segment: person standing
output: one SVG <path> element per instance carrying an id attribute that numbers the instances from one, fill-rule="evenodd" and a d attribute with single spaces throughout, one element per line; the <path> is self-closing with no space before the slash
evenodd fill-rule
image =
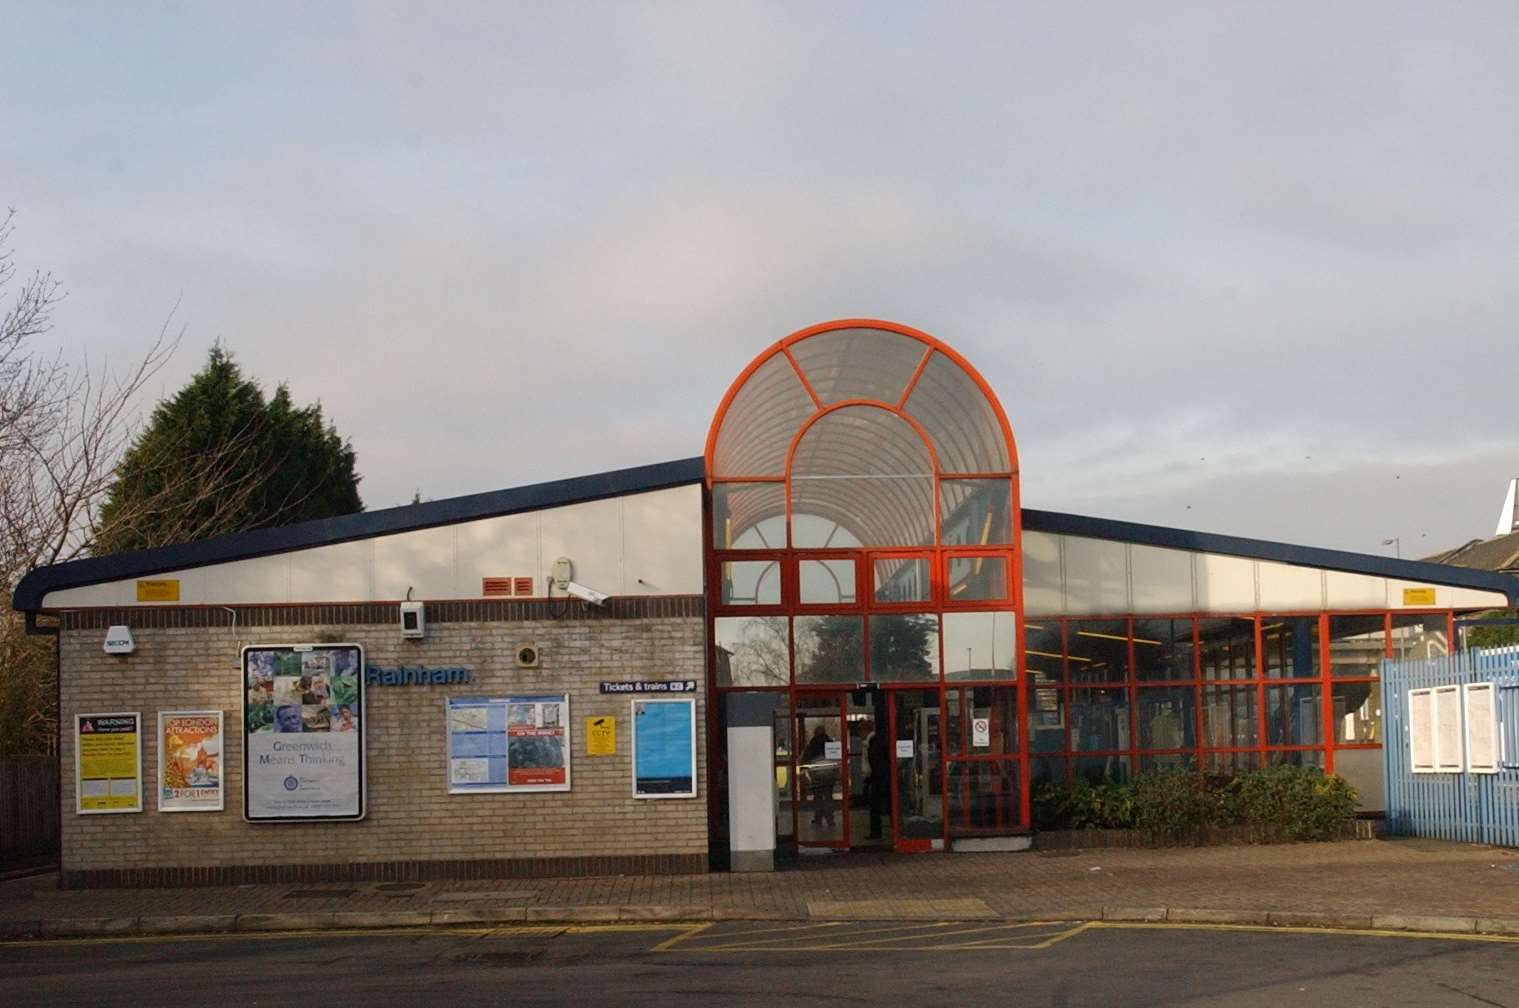
<path id="1" fill-rule="evenodd" d="M 891 768 L 885 735 L 872 724 L 866 740 L 867 775 L 866 788 L 870 819 L 868 839 L 883 839 L 882 818 L 889 815 Z"/>

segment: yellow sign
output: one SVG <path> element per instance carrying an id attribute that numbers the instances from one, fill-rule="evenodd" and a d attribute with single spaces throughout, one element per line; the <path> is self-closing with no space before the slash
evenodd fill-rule
<path id="1" fill-rule="evenodd" d="M 586 723 L 587 755 L 615 755 L 616 747 L 615 718 L 608 716 L 587 718 Z"/>
<path id="2" fill-rule="evenodd" d="M 140 716 L 135 713 L 79 715 L 76 721 L 76 807 L 78 812 L 136 812 L 142 810 Z"/>
<path id="3" fill-rule="evenodd" d="M 1432 588 L 1405 588 L 1402 593 L 1403 605 L 1408 606 L 1432 606 L 1436 604 L 1436 590 Z"/>
<path id="4" fill-rule="evenodd" d="M 180 584 L 178 579 L 157 579 L 155 580 L 137 580 L 136 585 L 136 599 L 140 602 L 174 602 L 180 600 Z"/>

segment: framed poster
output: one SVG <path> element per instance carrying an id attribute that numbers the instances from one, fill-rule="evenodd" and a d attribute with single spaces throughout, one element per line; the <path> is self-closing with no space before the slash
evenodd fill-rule
<path id="1" fill-rule="evenodd" d="M 1463 771 L 1465 760 L 1462 714 L 1462 693 L 1460 685 L 1452 684 L 1432 688 L 1432 722 L 1434 742 L 1435 773 L 1458 773 Z"/>
<path id="2" fill-rule="evenodd" d="M 224 807 L 223 775 L 224 725 L 222 710 L 210 711 L 163 711 L 158 713 L 157 734 L 159 748 L 157 809 L 162 812 L 222 811 Z"/>
<path id="3" fill-rule="evenodd" d="M 141 716 L 139 712 L 115 712 L 109 713 L 75 715 L 76 814 L 134 813 L 142 811 L 142 757 Z"/>
<path id="4" fill-rule="evenodd" d="M 1498 729 L 1495 684 L 1491 682 L 1465 684 L 1463 688 L 1463 710 L 1465 729 L 1465 769 L 1467 773 L 1495 774 L 1500 770 L 1500 740 Z"/>
<path id="5" fill-rule="evenodd" d="M 564 694 L 491 697 L 448 697 L 445 701 L 448 788 L 449 794 L 567 791 L 571 789 L 570 762 L 571 744 L 569 698 Z"/>
<path id="6" fill-rule="evenodd" d="M 360 820 L 366 814 L 364 682 L 364 655 L 358 644 L 305 644 L 301 645 L 253 645 L 243 648 L 243 704 L 242 708 L 244 819 L 251 822 L 269 821 Z"/>
<path id="7" fill-rule="evenodd" d="M 634 798 L 691 798 L 696 796 L 696 736 L 695 699 L 649 699 L 632 701 L 632 734 L 633 794 Z"/>
<path id="8" fill-rule="evenodd" d="M 1414 774 L 1435 773 L 1435 762 L 1432 712 L 1433 708 L 1432 689 L 1425 688 L 1408 691 L 1408 720 L 1411 770 Z"/>

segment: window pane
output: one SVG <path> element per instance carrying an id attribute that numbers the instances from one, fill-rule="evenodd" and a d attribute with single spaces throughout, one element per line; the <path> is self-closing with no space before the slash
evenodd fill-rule
<path id="1" fill-rule="evenodd" d="M 1025 663 L 1032 684 L 1057 684 L 1064 680 L 1063 670 L 1061 626 L 1058 620 L 1052 620 L 1025 623 Z"/>
<path id="2" fill-rule="evenodd" d="M 948 560 L 948 602 L 960 602 L 1002 600 L 1008 598 L 1006 558 L 998 556 L 954 556 Z"/>
<path id="3" fill-rule="evenodd" d="M 1140 749 L 1179 749 L 1194 747 L 1194 723 L 1195 695 L 1192 687 L 1149 687 L 1137 689 L 1137 717 Z"/>
<path id="4" fill-rule="evenodd" d="M 939 659 L 938 618 L 932 614 L 891 614 L 870 616 L 871 679 L 877 681 L 905 681 L 934 680 L 938 679 Z"/>
<path id="5" fill-rule="evenodd" d="M 945 479 L 940 482 L 940 500 L 942 531 L 941 542 L 945 545 L 998 545 L 1011 543 L 1010 482 L 1005 479 L 983 480 L 961 480 Z"/>
<path id="6" fill-rule="evenodd" d="M 1271 765 L 1289 765 L 1301 767 L 1323 769 L 1325 762 L 1323 750 L 1300 750 L 1284 752 L 1268 752 L 1266 761 Z"/>
<path id="7" fill-rule="evenodd" d="M 1074 688 L 1070 692 L 1071 742 L 1073 751 L 1126 750 L 1130 748 L 1128 691 L 1124 689 Z"/>
<path id="8" fill-rule="evenodd" d="M 795 617 L 795 643 L 797 654 L 797 683 L 864 682 L 863 621 L 861 616 L 843 615 Z"/>
<path id="9" fill-rule="evenodd" d="M 943 621 L 945 674 L 948 679 L 1012 679 L 1016 673 L 1016 622 L 1013 612 L 956 612 L 944 614 Z"/>
<path id="10" fill-rule="evenodd" d="M 911 603 L 928 601 L 931 597 L 930 564 L 927 558 L 878 558 L 873 562 L 874 576 L 874 600 L 880 603 Z"/>
<path id="11" fill-rule="evenodd" d="M 716 549 L 781 549 L 786 546 L 785 523 L 785 498 L 784 483 L 749 483 L 727 484 L 718 483 L 713 487 L 713 544 Z"/>
<path id="12" fill-rule="evenodd" d="M 1109 781 L 1120 783 L 1126 782 L 1130 775 L 1130 761 L 1128 756 L 1107 756 L 1078 757 L 1072 760 L 1074 776 L 1095 785 Z"/>
<path id="13" fill-rule="evenodd" d="M 1372 616 L 1334 616 L 1329 618 L 1329 657 L 1332 676 L 1378 676 L 1385 648 L 1384 617 L 1380 614 Z"/>
<path id="14" fill-rule="evenodd" d="M 779 561 L 769 560 L 750 561 L 725 561 L 722 565 L 722 577 L 721 600 L 724 605 L 779 605 L 781 600 L 780 575 Z"/>
<path id="15" fill-rule="evenodd" d="M 791 476 L 792 546 L 799 548 L 849 547 L 853 545 L 895 547 L 930 545 L 933 537 L 933 466 L 926 445 L 908 423 L 889 411 L 869 406 L 847 406 L 823 416 L 807 430 L 795 450 Z"/>
<path id="16" fill-rule="evenodd" d="M 1014 755 L 1018 750 L 1016 706 L 1016 687 L 983 687 L 947 690 L 946 701 L 958 730 L 947 739 L 950 757 L 969 755 L 979 756 L 1007 754 Z M 978 721 L 982 722 L 985 732 L 979 735 L 976 730 Z"/>
<path id="17" fill-rule="evenodd" d="M 1060 688 L 1062 661 L 1060 627 L 1058 621 L 1025 624 L 1026 638 L 1025 660 L 1029 682 L 1027 695 L 1030 750 L 1041 752 L 1062 752 L 1065 748 L 1065 702 Z"/>
<path id="18" fill-rule="evenodd" d="M 1394 657 L 1400 659 L 1428 658 L 1446 656 L 1449 652 L 1449 646 L 1446 615 L 1442 614 L 1422 614 L 1406 615 L 1392 614 L 1392 648 Z"/>
<path id="19" fill-rule="evenodd" d="M 1109 620 L 1105 621 L 1071 621 L 1068 626 L 1069 674 L 1072 682 L 1103 682 L 1126 683 L 1128 679 L 1128 657 L 1127 620 Z"/>
<path id="20" fill-rule="evenodd" d="M 943 836 L 943 820 L 940 724 L 940 695 L 937 690 L 902 690 L 894 692 L 895 737 L 899 743 L 911 741 L 911 755 L 904 755 L 900 747 L 891 758 L 895 765 L 895 786 L 900 818 L 899 835 L 903 837 L 934 838 Z"/>
<path id="21" fill-rule="evenodd" d="M 1263 662 L 1266 678 L 1312 678 L 1318 676 L 1318 616 L 1306 617 L 1265 617 L 1261 631 Z"/>
<path id="22" fill-rule="evenodd" d="M 1225 748 L 1252 747 L 1258 745 L 1257 693 L 1255 685 L 1205 685 L 1203 689 L 1204 748 Z"/>
<path id="23" fill-rule="evenodd" d="M 1260 754 L 1256 752 L 1239 752 L 1237 753 L 1205 753 L 1203 767 L 1206 774 L 1224 777 L 1230 777 L 1250 772 L 1260 767 Z"/>
<path id="24" fill-rule="evenodd" d="M 1386 802 L 1383 769 L 1383 752 L 1379 749 L 1344 749 L 1335 752 L 1335 772 L 1354 788 L 1358 797 L 1358 808 L 1362 810 L 1385 810 Z"/>
<path id="25" fill-rule="evenodd" d="M 1315 685 L 1268 686 L 1266 690 L 1268 745 L 1297 745 L 1316 744 L 1322 742 L 1321 686 Z"/>
<path id="26" fill-rule="evenodd" d="M 1255 679 L 1255 654 L 1254 621 L 1250 619 L 1204 619 L 1199 622 L 1202 674 L 1205 679 Z"/>
<path id="27" fill-rule="evenodd" d="M 1373 682 L 1356 683 L 1337 683 L 1332 686 L 1332 695 L 1334 722 L 1334 741 L 1338 743 L 1378 743 L 1382 741 L 1382 721 L 1380 684 Z"/>
<path id="28" fill-rule="evenodd" d="M 774 686 L 789 684 L 790 649 L 787 622 L 784 617 L 720 617 L 715 620 L 716 679 L 719 686 Z"/>
<path id="29" fill-rule="evenodd" d="M 949 769 L 951 831 L 986 831 L 1016 829 L 1022 823 L 1017 763 L 1010 761 L 989 762 L 950 762 Z"/>
<path id="30" fill-rule="evenodd" d="M 799 583 L 800 601 L 805 604 L 851 604 L 856 601 L 855 582 L 855 561 L 851 559 L 824 559 L 820 560 L 801 560 L 799 567 Z"/>
<path id="31" fill-rule="evenodd" d="M 1136 678 L 1140 680 L 1191 680 L 1193 676 L 1192 624 L 1190 619 L 1154 620 L 1135 619 L 1134 624 L 1134 657 Z"/>
<path id="32" fill-rule="evenodd" d="M 1066 771 L 1066 761 L 1063 757 L 1055 756 L 1030 756 L 1030 783 L 1034 786 L 1045 783 L 1055 783 L 1064 782 Z"/>
<path id="33" fill-rule="evenodd" d="M 1193 769 L 1196 765 L 1196 756 L 1191 753 L 1172 753 L 1168 754 L 1140 754 L 1139 759 L 1139 772 L 1149 772 L 1160 770 Z"/>

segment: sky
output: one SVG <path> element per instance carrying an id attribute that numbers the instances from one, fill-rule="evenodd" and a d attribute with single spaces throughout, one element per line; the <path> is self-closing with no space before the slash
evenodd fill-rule
<path id="1" fill-rule="evenodd" d="M 998 392 L 1018 441 L 1025 506 L 1388 555 L 1420 556 L 1492 533 L 1509 478 L 1519 475 L 1514 359 L 1519 221 L 1518 7 L 1500 3 L 744 4 L 0 3 L 0 206 L 15 207 L 17 263 L 52 271 L 69 289 L 50 337 L 67 357 L 123 367 L 169 322 L 184 338 L 143 407 L 179 388 L 219 340 L 267 390 L 284 381 L 298 402 L 316 402 L 355 447 L 369 509 L 698 455 L 722 393 L 754 355 L 791 331 L 835 317 L 884 317 L 926 330 L 963 352 Z"/>

